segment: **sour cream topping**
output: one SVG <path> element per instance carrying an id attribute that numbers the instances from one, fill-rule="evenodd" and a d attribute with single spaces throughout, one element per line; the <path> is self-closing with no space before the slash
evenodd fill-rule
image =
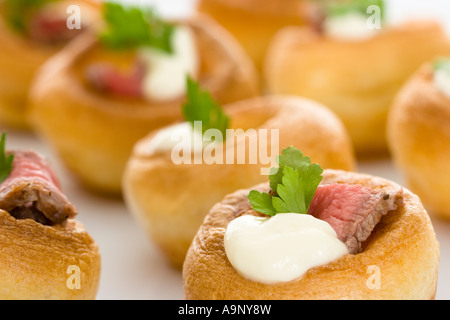
<path id="1" fill-rule="evenodd" d="M 328 223 L 307 214 L 289 213 L 281 213 L 269 218 L 244 215 L 233 220 L 229 224 L 225 233 L 224 242 L 226 254 L 233 267 L 243 276 L 251 280 L 267 284 L 290 281 L 299 278 L 311 268 L 329 263 L 348 253 L 347 246 L 337 238 L 336 232 Z"/>
<path id="2" fill-rule="evenodd" d="M 376 35 L 379 30 L 374 28 L 369 27 L 368 22 L 368 17 L 360 13 L 347 13 L 349 14 L 342 15 L 330 16 L 325 20 L 324 25 L 325 32 L 328 36 L 339 39 L 355 41 L 368 39 Z"/>
<path id="3" fill-rule="evenodd" d="M 181 122 L 183 123 L 176 124 L 163 129 L 159 130 L 150 142 L 148 147 L 151 152 L 157 153 L 170 152 L 173 148 L 177 146 L 183 149 L 187 150 L 191 150 L 193 152 L 201 151 L 204 146 L 203 137 L 201 133 L 194 129 L 191 123 L 187 122 Z"/>
<path id="4" fill-rule="evenodd" d="M 139 57 L 147 66 L 148 71 L 143 82 L 143 92 L 145 97 L 151 100 L 156 100 L 165 101 L 177 98 L 185 93 L 186 77 L 188 74 L 195 75 L 199 66 L 199 59 L 194 35 L 192 30 L 186 26 L 177 26 L 175 29 L 171 39 L 172 43 L 173 53 L 171 54 L 149 47 L 141 48 L 138 53 Z"/>
<path id="5" fill-rule="evenodd" d="M 445 69 L 437 69 L 434 73 L 434 83 L 437 88 L 444 94 L 449 98 L 450 98 L 450 71 Z"/>

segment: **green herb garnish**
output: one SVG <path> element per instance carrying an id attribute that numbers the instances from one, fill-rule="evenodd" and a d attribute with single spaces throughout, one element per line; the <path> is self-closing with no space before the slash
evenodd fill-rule
<path id="1" fill-rule="evenodd" d="M 272 168 L 269 178 L 272 191 L 271 193 L 262 193 L 255 190 L 251 190 L 248 196 L 249 201 L 255 211 L 271 216 L 273 216 L 278 213 L 289 213 L 289 212 L 306 214 L 310 205 L 316 190 L 322 179 L 323 169 L 317 164 L 311 164 L 310 158 L 303 155 L 301 151 L 291 146 L 283 150 L 281 155 L 277 159 L 279 166 L 278 168 Z"/>
<path id="2" fill-rule="evenodd" d="M 29 25 L 29 21 L 31 18 L 32 14 L 39 10 L 43 5 L 56 0 L 3 0 L 3 12 L 5 19 L 10 25 L 13 29 L 17 31 L 22 33 L 26 33 L 28 29 Z"/>
<path id="3" fill-rule="evenodd" d="M 0 139 L 0 183 L 4 181 L 9 175 L 12 169 L 13 165 L 14 155 L 6 155 L 6 151 L 5 147 L 6 143 L 6 133 L 3 133 Z"/>
<path id="4" fill-rule="evenodd" d="M 326 2 L 326 12 L 327 16 L 340 16 L 345 15 L 351 13 L 357 13 L 361 14 L 366 15 L 368 14 L 367 10 L 370 6 L 374 5 L 379 7 L 382 21 L 384 21 L 385 17 L 385 4 L 384 0 L 349 0 L 345 1 L 339 0 L 340 1 L 333 0 Z"/>
<path id="5" fill-rule="evenodd" d="M 112 49 L 126 49 L 146 46 L 158 49 L 168 53 L 173 53 L 171 38 L 174 31 L 174 25 L 167 23 L 158 17 L 152 9 L 129 6 L 124 6 L 117 3 L 105 2 L 103 14 L 107 26 L 106 30 L 100 36 L 101 42 L 106 46 Z"/>
<path id="6" fill-rule="evenodd" d="M 450 74 L 450 58 L 437 58 L 433 63 L 433 67 L 434 71 L 442 70 Z"/>
<path id="7" fill-rule="evenodd" d="M 195 82 L 192 78 L 188 76 L 186 85 L 187 87 L 187 101 L 183 104 L 182 111 L 184 118 L 194 126 L 194 122 L 198 121 L 202 121 L 202 134 L 209 129 L 217 129 L 221 131 L 224 138 L 226 135 L 226 130 L 229 124 L 229 118 L 222 109 L 222 108 L 213 98 L 209 92 L 201 89 L 199 84 Z"/>

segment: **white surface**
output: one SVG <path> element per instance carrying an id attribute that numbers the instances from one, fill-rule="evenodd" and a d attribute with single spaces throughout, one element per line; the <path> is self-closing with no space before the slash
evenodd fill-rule
<path id="1" fill-rule="evenodd" d="M 89 193 L 78 185 L 71 175 L 61 164 L 50 148 L 32 134 L 16 132 L 9 130 L 7 144 L 8 148 L 31 148 L 48 156 L 53 164 L 61 179 L 63 189 L 68 197 L 79 209 L 78 219 L 83 223 L 88 231 L 99 245 L 102 257 L 102 271 L 100 287 L 97 298 L 101 300 L 112 299 L 183 299 L 181 272 L 171 268 L 151 242 L 147 240 L 142 231 L 132 218 L 122 201 L 118 200 L 108 199 Z M 389 0 L 391 12 L 389 16 L 394 22 L 412 17 L 425 16 L 434 16 L 445 24 L 450 31 L 450 2 L 446 0 L 431 0 L 427 1 L 419 0 Z M 433 223 L 441 248 L 441 253 L 437 299 L 450 299 L 450 223 L 433 218 Z M 402 176 L 392 165 L 388 159 L 379 161 L 360 163 L 359 171 L 381 176 L 403 184 Z M 181 15 L 192 0 L 165 1 L 133 1 L 144 3 L 161 3 L 160 12 L 169 15 Z"/>

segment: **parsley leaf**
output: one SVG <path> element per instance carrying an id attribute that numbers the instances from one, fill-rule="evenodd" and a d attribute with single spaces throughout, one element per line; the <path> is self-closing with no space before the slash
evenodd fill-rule
<path id="1" fill-rule="evenodd" d="M 442 70 L 450 74 L 450 58 L 438 58 L 438 59 L 434 61 L 433 66 L 434 71 Z"/>
<path id="2" fill-rule="evenodd" d="M 380 9 L 381 19 L 384 20 L 385 18 L 385 0 L 356 0 L 340 1 L 332 0 L 334 1 L 329 1 L 326 9 L 327 13 L 327 16 L 336 16 L 345 15 L 351 13 L 359 13 L 364 15 L 368 15 L 367 10 L 371 5 L 377 5 Z"/>
<path id="3" fill-rule="evenodd" d="M 282 184 L 278 184 L 277 191 L 278 197 L 273 197 L 272 200 L 273 205 L 277 212 L 282 213 L 294 212 L 299 213 L 305 213 L 307 212 L 304 200 L 304 190 L 300 182 L 299 176 L 299 172 L 294 169 L 290 167 L 284 167 L 283 171 Z"/>
<path id="4" fill-rule="evenodd" d="M 6 140 L 6 133 L 3 133 L 0 139 L 0 183 L 4 181 L 9 175 L 12 169 L 13 165 L 14 155 L 10 155 L 8 156 L 7 157 L 5 148 Z"/>
<path id="5" fill-rule="evenodd" d="M 256 190 L 251 190 L 248 196 L 249 201 L 255 211 L 271 216 L 273 216 L 278 213 L 277 212 L 273 205 L 272 201 L 272 197 L 270 194 L 266 193 L 262 193 Z"/>
<path id="6" fill-rule="evenodd" d="M 152 9 L 129 6 L 126 7 L 118 3 L 104 2 L 103 16 L 107 26 L 105 31 L 100 36 L 100 41 L 109 48 L 114 49 L 126 49 L 144 46 L 152 47 L 171 54 L 173 51 L 171 39 L 174 32 L 175 26 L 160 19 Z"/>
<path id="7" fill-rule="evenodd" d="M 272 190 L 277 190 L 277 185 L 282 183 L 283 171 L 284 166 L 288 166 L 294 169 L 300 169 L 310 164 L 310 160 L 309 157 L 303 157 L 303 153 L 299 150 L 293 147 L 289 147 L 282 150 L 281 156 L 277 156 L 277 163 L 279 164 L 279 168 L 272 168 L 269 178 L 270 182 L 270 186 Z"/>
<path id="8" fill-rule="evenodd" d="M 299 150 L 291 146 L 283 150 L 281 156 L 278 156 L 277 161 L 279 165 L 279 168 L 272 168 L 269 178 L 271 190 L 277 191 L 277 185 L 281 184 L 284 173 L 284 168 L 289 167 L 298 171 L 305 187 L 305 198 L 306 206 L 308 207 L 322 178 L 321 174 L 323 171 L 319 164 L 311 164 L 311 159 L 307 156 L 303 156 L 303 153 Z"/>
<path id="9" fill-rule="evenodd" d="M 202 121 L 202 134 L 209 129 L 217 129 L 221 131 L 224 138 L 226 135 L 226 130 L 229 124 L 229 117 L 224 112 L 221 107 L 213 98 L 210 93 L 201 89 L 199 84 L 194 81 L 189 75 L 186 82 L 187 89 L 187 101 L 183 104 L 182 111 L 184 118 L 193 125 L 195 121 Z"/>
<path id="10" fill-rule="evenodd" d="M 34 13 L 47 3 L 55 1 L 56 0 L 3 0 L 3 12 L 5 19 L 10 25 L 13 29 L 24 34 L 27 30 L 29 25 L 29 21 L 33 13 Z"/>
<path id="11" fill-rule="evenodd" d="M 248 198 L 250 203 L 255 211 L 272 216 L 278 213 L 285 213 L 290 212 L 306 214 L 311 203 L 316 190 L 322 179 L 323 169 L 317 164 L 311 164 L 310 158 L 303 155 L 301 151 L 293 147 L 285 148 L 277 160 L 280 168 L 273 168 L 269 177 L 271 189 L 277 193 L 272 196 L 268 193 L 261 193 L 254 190 L 250 191 Z"/>

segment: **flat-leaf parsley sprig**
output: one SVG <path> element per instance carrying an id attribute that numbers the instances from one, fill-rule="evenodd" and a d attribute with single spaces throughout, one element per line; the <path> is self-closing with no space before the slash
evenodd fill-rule
<path id="1" fill-rule="evenodd" d="M 189 76 L 187 76 L 186 84 L 187 98 L 186 102 L 182 105 L 182 111 L 184 118 L 194 126 L 194 122 L 201 121 L 202 125 L 202 133 L 203 135 L 207 129 L 217 129 L 221 131 L 223 137 L 226 137 L 226 130 L 229 125 L 230 119 L 223 110 L 220 104 L 215 101 L 209 92 L 201 89 L 200 85 Z"/>
<path id="2" fill-rule="evenodd" d="M 334 0 L 332 1 L 325 2 L 327 16 L 335 17 L 353 13 L 358 13 L 363 15 L 367 15 L 367 11 L 369 7 L 375 5 L 380 9 L 381 20 L 384 21 L 385 19 L 385 0 L 361 0 L 339 1 Z"/>
<path id="3" fill-rule="evenodd" d="M 3 6 L 3 14 L 6 20 L 14 30 L 25 34 L 29 27 L 29 20 L 31 19 L 31 15 L 37 11 L 42 7 L 48 3 L 56 1 L 54 0 L 4 0 L 2 4 Z"/>
<path id="4" fill-rule="evenodd" d="M 316 190 L 322 179 L 323 169 L 317 164 L 311 164 L 310 158 L 306 156 L 299 150 L 292 146 L 282 150 L 281 155 L 276 159 L 280 167 L 272 169 L 269 177 L 272 193 L 262 193 L 256 190 L 251 190 L 248 196 L 249 201 L 253 209 L 258 212 L 271 216 L 281 213 L 296 213 L 307 214 L 310 205 Z"/>
<path id="5" fill-rule="evenodd" d="M 154 10 L 150 8 L 143 8 L 135 6 L 125 6 L 118 3 L 108 2 L 104 2 L 103 15 L 106 25 L 106 30 L 100 34 L 100 41 L 106 46 L 112 49 L 125 49 L 143 47 L 147 46 L 158 49 L 170 54 L 173 53 L 172 43 L 171 39 L 174 32 L 175 26 L 162 20 L 161 18 L 157 16 Z"/>
<path id="6" fill-rule="evenodd" d="M 6 147 L 5 149 L 6 141 L 6 133 L 3 133 L 0 139 L 0 183 L 2 183 L 9 175 L 12 170 L 13 166 L 14 155 L 6 155 Z"/>
<path id="7" fill-rule="evenodd" d="M 449 74 L 450 74 L 450 58 L 446 57 L 438 57 L 433 63 L 433 70 L 436 71 L 443 71 Z"/>

